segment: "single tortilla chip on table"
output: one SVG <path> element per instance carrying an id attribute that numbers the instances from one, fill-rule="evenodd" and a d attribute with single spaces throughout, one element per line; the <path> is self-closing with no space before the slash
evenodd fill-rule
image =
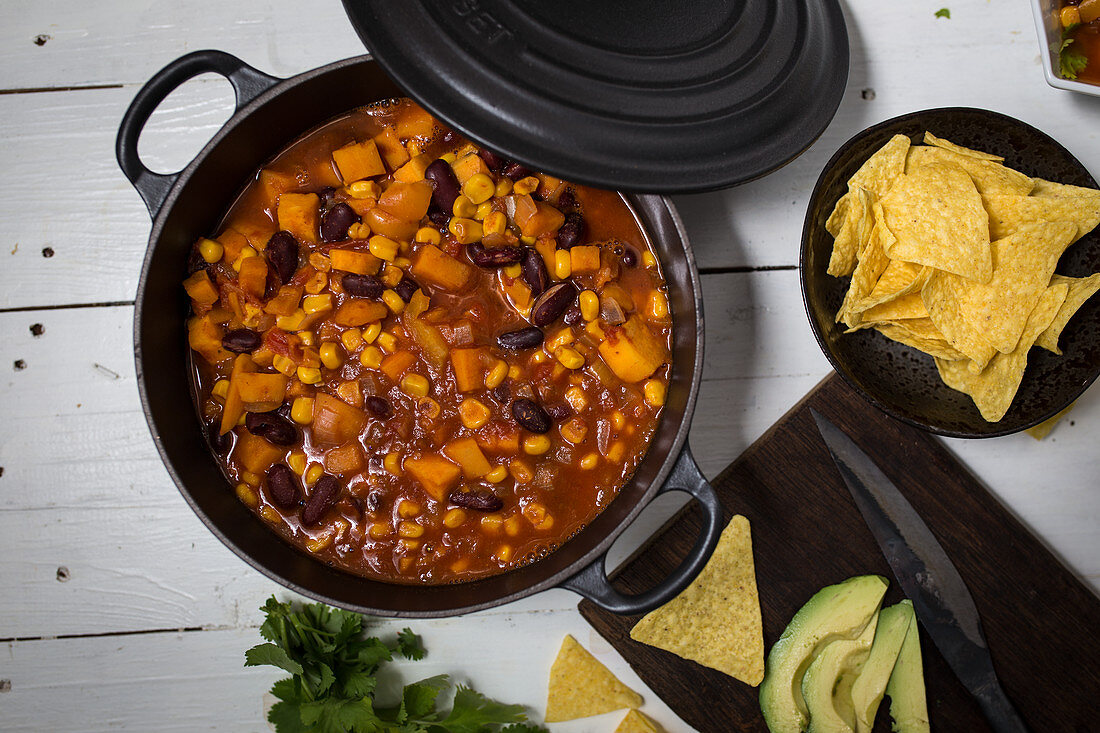
<path id="1" fill-rule="evenodd" d="M 931 275 L 921 291 L 921 295 L 930 319 L 949 344 L 969 360 L 969 368 L 976 372 L 984 368 L 997 352 L 996 348 L 967 320 L 961 316 L 959 302 L 949 280 L 951 274 L 937 270 Z"/>
<path id="2" fill-rule="evenodd" d="M 1073 222 L 1029 223 L 1010 236 L 992 243 L 994 265 L 992 277 L 985 283 L 947 275 L 943 278 L 954 291 L 961 317 L 965 320 L 1001 353 L 1010 353 L 1015 349 L 1031 313 L 1049 284 L 1059 259 L 1076 235 L 1077 227 Z"/>
<path id="3" fill-rule="evenodd" d="M 966 360 L 966 356 L 954 348 L 939 332 L 929 318 L 922 318 L 874 324 L 874 328 L 888 338 L 921 351 L 934 357 L 949 360 Z"/>
<path id="4" fill-rule="evenodd" d="M 659 724 L 651 719 L 647 716 L 636 709 L 631 709 L 615 729 L 613 733 L 665 733 L 665 729 Z"/>
<path id="5" fill-rule="evenodd" d="M 1100 191 L 1083 189 L 1088 194 L 1077 196 L 1057 196 L 1035 195 L 1023 196 L 1000 194 L 988 194 L 983 196 L 983 202 L 989 217 L 989 228 L 991 239 L 997 240 L 1015 233 L 1029 224 L 1039 222 L 1073 221 L 1077 226 L 1077 232 L 1072 241 L 1076 241 L 1100 224 Z"/>
<path id="6" fill-rule="evenodd" d="M 939 138 L 929 131 L 925 131 L 923 139 L 924 143 L 976 159 L 1000 163 L 1004 161 L 1003 157 L 981 151 L 970 149 L 956 144 L 943 138 Z"/>
<path id="7" fill-rule="evenodd" d="M 567 635 L 550 670 L 546 716 L 546 722 L 558 722 L 588 717 L 626 708 L 638 708 L 643 702 L 642 697 L 623 683 L 600 662 L 578 643 L 572 635 Z"/>
<path id="8" fill-rule="evenodd" d="M 914 146 L 910 148 L 906 164 L 906 175 L 926 165 L 951 165 L 959 167 L 966 171 L 981 194 L 999 193 L 1025 195 L 1031 192 L 1035 184 L 1033 179 L 1000 163 L 989 160 L 985 160 L 936 146 Z"/>
<path id="9" fill-rule="evenodd" d="M 1066 284 L 1069 289 L 1065 300 L 1052 322 L 1040 335 L 1035 344 L 1058 355 L 1062 355 L 1058 342 L 1062 331 L 1080 307 L 1100 289 L 1100 272 L 1091 276 L 1083 278 L 1073 278 L 1055 274 L 1051 280 L 1051 285 Z"/>
<path id="10" fill-rule="evenodd" d="M 643 617 L 630 632 L 632 639 L 664 650 L 727 674 L 752 686 L 760 685 L 764 674 L 764 649 L 761 616 L 752 550 L 750 525 L 747 517 L 734 516 L 723 532 L 716 548 L 706 566 L 691 584 L 673 600 Z"/>
<path id="11" fill-rule="evenodd" d="M 983 418 L 990 422 L 999 422 L 1008 411 L 1021 383 L 1026 366 L 1028 352 L 1039 335 L 1050 325 L 1066 297 L 1069 288 L 1064 282 L 1049 287 L 1043 293 L 1028 319 L 1023 333 L 1016 348 L 1009 354 L 998 353 L 980 373 L 974 375 L 964 362 L 936 359 L 936 364 L 942 380 L 951 388 L 968 394 L 973 400 Z"/>
<path id="12" fill-rule="evenodd" d="M 1026 432 L 1037 441 L 1045 439 L 1056 426 L 1072 409 L 1075 403 L 1071 404 L 1055 415 L 1039 424 L 1027 429 Z"/>
<path id="13" fill-rule="evenodd" d="M 881 201 L 884 221 L 896 239 L 886 250 L 887 256 L 944 270 L 978 282 L 987 282 L 992 274 L 988 218 L 975 185 L 965 171 L 956 166 L 928 165 L 901 176 Z"/>
<path id="14" fill-rule="evenodd" d="M 842 321 L 850 328 L 859 324 L 860 320 L 859 312 L 853 308 L 855 304 L 865 299 L 889 264 L 885 249 L 893 240 L 893 235 L 882 221 L 882 210 L 880 204 L 874 203 L 870 218 L 874 223 L 868 234 L 868 241 L 854 269 L 849 287 L 837 316 L 837 321 Z"/>

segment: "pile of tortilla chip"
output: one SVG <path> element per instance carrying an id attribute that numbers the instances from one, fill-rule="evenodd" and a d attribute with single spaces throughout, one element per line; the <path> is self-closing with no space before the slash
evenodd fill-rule
<path id="1" fill-rule="evenodd" d="M 1054 272 L 1062 252 L 1100 223 L 1100 191 L 1034 179 L 1003 165 L 1001 157 L 961 147 L 926 132 L 923 145 L 913 145 L 907 136 L 897 134 L 859 168 L 825 224 L 835 241 L 827 273 L 839 277 L 851 275 L 851 283 L 836 318 L 852 331 L 868 328 L 933 356 L 944 383 L 971 396 L 985 421 L 997 422 L 1006 414 L 1021 383 L 1029 349 L 1035 344 L 1060 355 L 1059 335 L 1076 310 L 1100 288 L 1100 273 L 1084 278 L 1063 277 Z"/>

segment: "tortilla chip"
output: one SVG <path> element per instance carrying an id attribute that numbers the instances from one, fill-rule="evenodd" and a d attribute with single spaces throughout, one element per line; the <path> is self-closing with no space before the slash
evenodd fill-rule
<path id="1" fill-rule="evenodd" d="M 587 717 L 626 708 L 635 708 L 643 703 L 642 697 L 624 684 L 574 639 L 571 635 L 567 635 L 550 670 L 546 722 L 557 722 Z"/>
<path id="2" fill-rule="evenodd" d="M 1084 278 L 1071 278 L 1055 274 L 1051 280 L 1051 285 L 1064 284 L 1068 286 L 1067 297 L 1050 325 L 1040 334 L 1035 344 L 1058 355 L 1063 354 L 1058 345 L 1061 332 L 1080 307 L 1100 289 L 1100 273 Z"/>
<path id="3" fill-rule="evenodd" d="M 835 238 L 839 235 L 844 222 L 847 217 L 853 195 L 851 190 L 842 196 L 837 202 L 833 210 L 830 214 L 825 224 L 825 227 L 829 234 Z"/>
<path id="4" fill-rule="evenodd" d="M 957 153 L 981 160 L 997 162 L 1003 162 L 1003 157 L 963 147 L 944 139 L 939 138 L 930 132 L 925 131 L 923 139 L 924 143 Z"/>
<path id="5" fill-rule="evenodd" d="M 851 273 L 866 249 L 875 220 L 872 209 L 873 194 L 865 190 L 856 188 L 849 192 L 850 201 L 845 218 L 840 231 L 834 242 L 833 250 L 827 270 L 829 274 L 840 277 Z"/>
<path id="6" fill-rule="evenodd" d="M 908 320 L 899 322 L 888 322 L 875 324 L 874 328 L 888 338 L 916 349 L 932 356 L 948 360 L 966 360 L 965 356 L 950 345 L 935 328 L 929 318 Z"/>
<path id="7" fill-rule="evenodd" d="M 1039 334 L 1049 326 L 1066 297 L 1068 286 L 1064 283 L 1048 287 L 1042 294 L 1033 312 L 1029 315 L 1025 329 L 1015 350 L 1008 354 L 997 354 L 980 374 L 974 374 L 961 362 L 935 359 L 942 380 L 951 388 L 970 395 L 984 419 L 990 422 L 998 422 L 1007 412 L 1019 388 L 1026 366 L 1028 352 Z"/>
<path id="8" fill-rule="evenodd" d="M 983 284 L 952 276 L 945 276 L 954 291 L 959 307 L 959 314 L 1001 353 L 1010 353 L 1015 349 L 1030 315 L 1050 282 L 1059 258 L 1072 241 L 1078 228 L 1071 222 L 1028 224 L 1011 236 L 992 242 L 994 268 L 991 279 Z M 944 331 L 950 341 L 952 336 Z"/>
<path id="9" fill-rule="evenodd" d="M 880 304 L 889 302 L 894 300 L 919 291 L 934 270 L 926 266 L 921 266 L 899 260 L 890 260 L 888 264 L 869 294 L 851 307 L 853 312 L 862 313 Z"/>
<path id="10" fill-rule="evenodd" d="M 1032 191 L 1035 182 L 1031 178 L 999 163 L 980 159 L 936 146 L 912 146 L 906 161 L 906 175 L 924 166 L 938 164 L 955 165 L 964 169 L 970 176 L 978 191 L 983 194 L 1001 193 L 1006 194 L 1026 195 Z"/>
<path id="11" fill-rule="evenodd" d="M 1030 193 L 1034 196 L 1071 197 L 1071 198 L 1082 197 L 1089 197 L 1097 194 L 1097 190 L 1088 188 L 1053 182 L 1038 178 L 1034 180 L 1034 187 Z"/>
<path id="12" fill-rule="evenodd" d="M 665 729 L 660 725 L 636 709 L 631 709 L 616 728 L 613 733 L 665 733 Z"/>
<path id="13" fill-rule="evenodd" d="M 1041 441 L 1050 434 L 1054 428 L 1072 409 L 1075 403 L 1071 404 L 1055 415 L 1039 424 L 1027 429 L 1026 432 L 1037 441 Z"/>
<path id="14" fill-rule="evenodd" d="M 887 301 L 868 309 L 861 314 L 862 320 L 879 322 L 911 319 L 928 318 L 928 312 L 918 291 Z"/>
<path id="15" fill-rule="evenodd" d="M 1091 191 L 1090 195 L 1070 197 L 1066 196 L 1022 196 L 995 194 L 983 195 L 983 202 L 989 216 L 989 228 L 991 239 L 996 240 L 1011 235 L 1030 223 L 1043 222 L 1072 221 L 1077 225 L 1077 231 L 1072 241 L 1076 241 L 1100 224 L 1100 191 Z"/>
<path id="16" fill-rule="evenodd" d="M 927 265 L 980 282 L 988 282 L 992 272 L 987 214 L 973 182 L 967 174 L 957 166 L 926 165 L 900 177 L 881 201 L 884 219 L 896 240 L 885 252 L 891 258 Z"/>
<path id="17" fill-rule="evenodd" d="M 898 134 L 893 136 L 885 145 L 868 158 L 852 177 L 848 181 L 849 189 L 860 188 L 866 189 L 878 197 L 884 196 L 898 177 L 904 173 L 906 162 L 911 141 L 908 136 Z"/>
<path id="18" fill-rule="evenodd" d="M 837 321 L 842 321 L 849 327 L 857 326 L 860 320 L 859 312 L 854 309 L 855 304 L 867 297 L 889 262 L 885 254 L 885 247 L 893 241 L 893 235 L 882 222 L 882 210 L 880 204 L 876 203 L 872 205 L 872 214 L 868 219 L 875 222 L 869 233 L 868 242 L 855 267 L 849 287 L 837 316 Z"/>
<path id="19" fill-rule="evenodd" d="M 947 273 L 937 271 L 932 274 L 922 289 L 921 294 L 931 321 L 951 346 L 972 362 L 970 368 L 977 372 L 984 368 L 997 352 L 996 350 L 971 323 L 961 316 L 959 303 L 949 278 L 955 277 Z"/>
<path id="20" fill-rule="evenodd" d="M 752 686 L 760 685 L 764 674 L 764 649 L 760 608 L 755 576 L 749 521 L 744 516 L 734 516 L 723 532 L 714 553 L 698 577 L 673 600 L 643 617 L 630 632 L 632 639 L 673 653 L 729 675 Z"/>

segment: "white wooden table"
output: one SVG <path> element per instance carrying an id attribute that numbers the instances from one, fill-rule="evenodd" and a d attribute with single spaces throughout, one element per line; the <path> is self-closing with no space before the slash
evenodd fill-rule
<path id="1" fill-rule="evenodd" d="M 186 506 L 158 459 L 139 408 L 131 350 L 132 302 L 150 224 L 140 199 L 117 169 L 112 151 L 117 122 L 139 86 L 161 66 L 185 52 L 207 47 L 227 50 L 266 72 L 286 77 L 364 51 L 336 3 L 113 0 L 109 2 L 9 0 L 0 9 L 0 392 L 0 720 L 3 731 L 266 731 L 261 699 L 277 672 L 242 668 L 244 650 L 258 641 L 259 606 L 268 595 L 291 595 L 247 566 L 216 540 Z M 691 443 L 706 473 L 713 476 L 829 371 L 806 324 L 798 291 L 796 264 L 801 225 L 809 192 L 824 162 L 848 136 L 877 121 L 920 108 L 969 104 L 1011 114 L 1055 136 L 1095 173 L 1100 175 L 1100 100 L 1054 90 L 1045 85 L 1028 3 L 1023 0 L 848 0 L 846 7 L 852 51 L 848 88 L 837 116 L 823 137 L 799 159 L 763 180 L 721 193 L 676 198 L 703 267 L 707 332 L 707 359 Z M 949 441 L 950 448 L 1095 589 L 1100 585 L 1099 390 L 1093 388 L 1048 439 L 1040 443 L 1026 435 L 976 442 Z M 624 662 L 577 614 L 574 594 L 553 590 L 512 605 L 462 618 L 408 623 L 424 636 L 430 656 L 404 670 L 410 677 L 448 672 L 489 695 L 529 705 L 537 718 L 544 708 L 547 670 L 564 633 L 572 633 L 630 685 L 648 692 Z M 141 151 L 153 168 L 165 171 L 181 168 L 229 115 L 232 96 L 226 81 L 204 76 L 168 98 L 142 140 Z M 620 715 L 551 726 L 554 731 L 612 731 Z M 644 710 L 673 731 L 686 728 L 649 692 Z M 639 541 L 655 517 L 619 545 Z M 406 624 L 382 621 L 375 628 L 385 634 Z M 951 20 L 933 17 L 947 3 Z"/>

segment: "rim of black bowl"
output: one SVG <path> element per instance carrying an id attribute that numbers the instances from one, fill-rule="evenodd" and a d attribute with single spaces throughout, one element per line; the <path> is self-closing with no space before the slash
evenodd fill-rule
<path id="1" fill-rule="evenodd" d="M 858 394 L 873 406 L 890 416 L 912 426 L 941 436 L 965 439 L 980 439 L 1002 437 L 1020 432 L 1040 424 L 1058 414 L 1076 402 L 1100 375 L 1100 366 L 1094 367 L 1090 375 L 1073 391 L 1070 399 L 1044 411 L 1035 417 L 1004 428 L 981 432 L 947 428 L 905 413 L 889 405 L 861 386 L 831 349 L 812 311 L 807 275 L 807 254 L 810 247 L 815 205 L 832 170 L 852 147 L 868 137 L 930 115 L 969 114 L 998 120 L 1009 125 L 1021 128 L 1042 141 L 1059 149 L 1083 171 L 1096 188 L 1097 183 L 1086 167 L 1055 138 L 1027 123 L 1006 114 L 981 108 L 956 106 L 924 109 L 899 115 L 866 128 L 852 136 L 838 148 L 823 168 L 811 192 L 804 221 L 799 256 L 799 276 L 804 308 L 816 342 L 835 372 Z M 987 423 L 994 427 L 998 423 Z"/>

